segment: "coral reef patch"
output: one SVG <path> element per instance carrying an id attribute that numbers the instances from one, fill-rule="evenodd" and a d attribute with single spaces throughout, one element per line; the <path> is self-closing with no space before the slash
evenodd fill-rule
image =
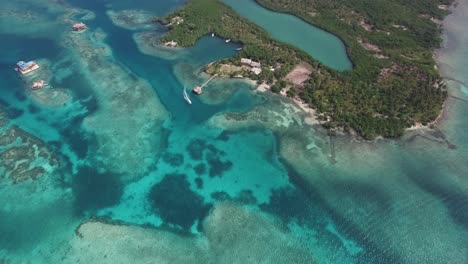
<path id="1" fill-rule="evenodd" d="M 205 204 L 202 197 L 196 193 L 192 191 L 185 175 L 179 174 L 168 174 L 158 183 L 151 188 L 148 198 L 151 205 L 155 211 L 167 224 L 179 227 L 188 232 L 190 228 L 196 220 L 200 220 L 205 216 L 209 209 L 210 205 Z"/>
<path id="2" fill-rule="evenodd" d="M 3 177 L 9 178 L 14 183 L 19 183 L 30 179 L 34 180 L 48 172 L 52 172 L 57 169 L 60 165 L 58 158 L 54 153 L 43 141 L 15 125 L 8 126 L 8 118 L 5 111 L 0 108 L 0 172 L 3 172 Z"/>

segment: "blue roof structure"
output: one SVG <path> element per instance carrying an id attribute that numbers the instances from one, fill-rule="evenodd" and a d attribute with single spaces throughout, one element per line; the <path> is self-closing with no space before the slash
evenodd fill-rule
<path id="1" fill-rule="evenodd" d="M 21 61 L 20 60 L 17 64 L 18 67 L 22 70 L 24 70 L 32 66 L 33 64 L 34 66 L 34 62 L 32 61 L 27 62 Z"/>

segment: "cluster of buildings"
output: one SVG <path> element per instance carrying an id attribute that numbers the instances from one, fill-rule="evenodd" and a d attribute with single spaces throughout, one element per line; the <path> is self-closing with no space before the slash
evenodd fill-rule
<path id="1" fill-rule="evenodd" d="M 23 61 L 19 61 L 17 64 L 18 67 L 14 69 L 24 75 L 35 70 L 39 69 L 39 65 L 34 61 L 25 62 Z"/>
<path id="2" fill-rule="evenodd" d="M 250 71 L 254 73 L 255 75 L 259 75 L 262 71 L 261 67 L 261 63 L 259 62 L 257 62 L 247 58 L 241 58 L 241 63 L 242 65 L 250 67 Z"/>
<path id="3" fill-rule="evenodd" d="M 39 64 L 35 61 L 30 61 L 26 62 L 24 61 L 21 61 L 17 62 L 15 70 L 23 75 L 24 75 L 39 69 L 40 68 Z M 78 22 L 80 23 L 74 23 L 72 26 L 72 30 L 76 32 L 78 32 L 83 31 L 87 29 L 87 27 L 84 23 Z M 37 80 L 32 83 L 31 89 L 38 89 L 42 88 L 47 85 L 44 80 Z"/>

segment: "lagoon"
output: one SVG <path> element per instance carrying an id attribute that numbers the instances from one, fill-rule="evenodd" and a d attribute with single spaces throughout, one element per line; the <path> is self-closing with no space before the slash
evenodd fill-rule
<path id="1" fill-rule="evenodd" d="M 292 45 L 307 53 L 322 63 L 334 69 L 343 71 L 352 69 L 352 63 L 348 57 L 344 43 L 336 36 L 312 25 L 295 16 L 276 12 L 266 9 L 255 2 L 255 0 L 224 0 L 224 2 L 235 10 L 241 15 L 260 26 L 270 33 L 272 37 L 278 40 Z"/>

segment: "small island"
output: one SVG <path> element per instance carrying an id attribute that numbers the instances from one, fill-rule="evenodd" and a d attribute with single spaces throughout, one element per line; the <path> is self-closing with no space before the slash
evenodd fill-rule
<path id="1" fill-rule="evenodd" d="M 348 54 L 355 66 L 350 71 L 339 71 L 322 64 L 306 53 L 290 45 L 274 40 L 264 29 L 242 17 L 220 0 L 189 0 L 186 5 L 157 21 L 168 26 L 169 32 L 161 39 L 161 43 L 177 43 L 177 47 L 189 47 L 205 35 L 212 35 L 245 45 L 236 56 L 209 64 L 202 69 L 207 73 L 230 77 L 239 77 L 252 79 L 276 93 L 280 93 L 301 101 L 316 110 L 317 117 L 325 127 L 333 131 L 355 132 L 364 138 L 371 139 L 378 137 L 399 137 L 410 126 L 430 126 L 440 116 L 447 94 L 445 85 L 437 70 L 433 53 L 441 44 L 440 22 L 448 13 L 446 6 L 453 0 L 432 0 L 421 3 L 406 3 L 398 1 L 375 2 L 354 0 L 343 2 L 337 0 L 317 3 L 309 0 L 282 0 L 278 1 L 258 0 L 258 3 L 272 10 L 292 14 L 309 23 L 334 33 L 345 42 Z"/>

